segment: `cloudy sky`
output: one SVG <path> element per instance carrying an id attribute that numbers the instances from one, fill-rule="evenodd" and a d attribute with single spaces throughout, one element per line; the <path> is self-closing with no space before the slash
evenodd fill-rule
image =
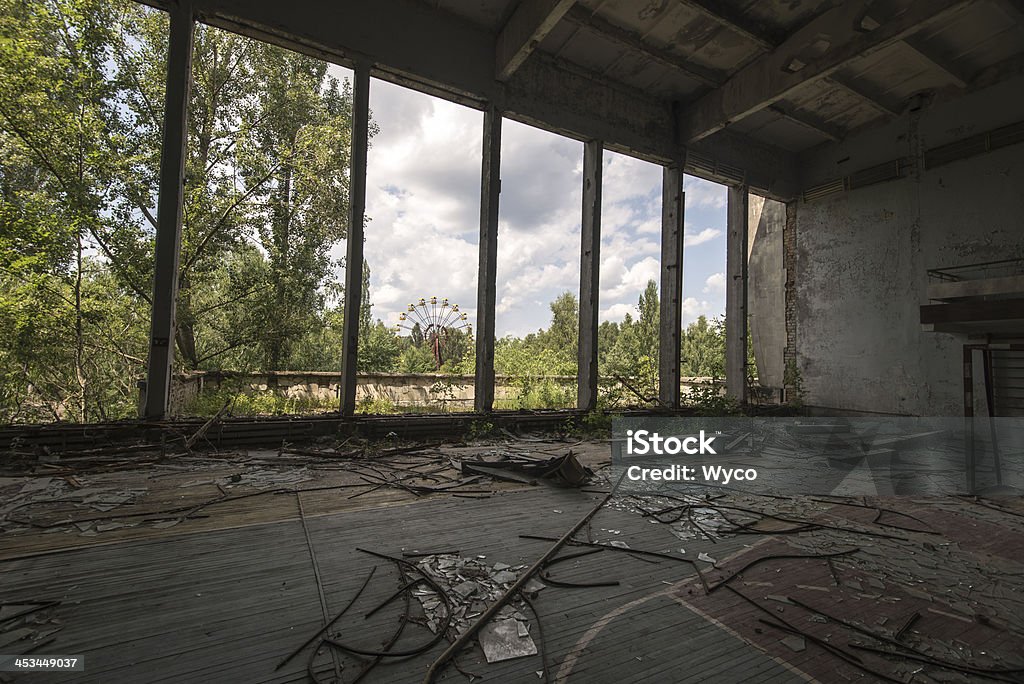
<path id="1" fill-rule="evenodd" d="M 380 131 L 372 140 L 368 159 L 366 257 L 370 267 L 373 316 L 393 325 L 407 304 L 421 297 L 445 297 L 475 318 L 476 303 L 482 113 L 373 78 L 369 106 Z M 496 335 L 523 335 L 549 325 L 549 303 L 564 291 L 579 292 L 579 245 L 583 144 L 505 119 L 502 140 Z M 606 151 L 604 159 L 600 309 L 602 320 L 620 320 L 627 311 L 635 315 L 637 301 L 649 278 L 659 280 L 661 167 Z M 726 187 L 687 176 L 685 180 L 684 322 L 724 313 Z M 344 69 L 333 67 L 340 78 L 348 76 Z"/>

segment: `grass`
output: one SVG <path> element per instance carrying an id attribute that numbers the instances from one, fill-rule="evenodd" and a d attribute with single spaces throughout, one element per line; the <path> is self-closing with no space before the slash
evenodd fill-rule
<path id="1" fill-rule="evenodd" d="M 232 402 L 230 413 L 237 416 L 265 416 L 330 413 L 338 411 L 339 406 L 337 398 L 287 397 L 272 390 L 253 392 L 226 384 L 215 390 L 203 392 L 186 405 L 183 415 L 203 417 L 215 415 L 228 401 Z M 494 401 L 494 410 L 534 410 L 574 408 L 576 404 L 576 388 L 551 381 L 524 383 L 513 397 Z M 473 412 L 473 407 L 470 403 L 450 401 L 442 388 L 434 393 L 438 398 L 424 404 L 411 405 L 399 404 L 389 397 L 362 398 L 357 404 L 356 413 L 363 415 L 381 415 Z M 694 387 L 684 399 L 684 403 L 700 415 L 734 415 L 740 411 L 734 400 L 723 396 L 718 386 Z M 625 395 L 621 387 L 602 386 L 600 410 L 591 418 L 589 427 L 598 431 L 607 428 L 601 416 L 631 404 L 632 395 Z"/>

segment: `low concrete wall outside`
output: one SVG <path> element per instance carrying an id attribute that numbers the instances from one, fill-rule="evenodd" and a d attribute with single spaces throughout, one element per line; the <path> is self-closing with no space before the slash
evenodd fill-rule
<path id="1" fill-rule="evenodd" d="M 199 371 L 175 376 L 171 391 L 171 415 L 183 415 L 192 401 L 205 392 L 215 392 L 222 387 L 233 387 L 248 395 L 271 391 L 285 398 L 305 400 L 325 404 L 338 401 L 341 375 L 331 372 L 283 371 L 253 373 Z M 357 400 L 387 400 L 397 407 L 441 405 L 455 409 L 467 410 L 472 408 L 474 399 L 474 377 L 466 375 L 420 374 L 376 374 L 359 374 L 357 381 Z M 522 387 L 512 376 L 497 375 L 495 383 L 495 401 L 514 400 L 518 398 Z M 533 379 L 538 382 L 549 381 L 563 388 L 574 390 L 577 382 L 575 376 L 546 376 Z M 694 388 L 712 383 L 712 378 L 683 378 L 682 391 L 684 396 Z"/>

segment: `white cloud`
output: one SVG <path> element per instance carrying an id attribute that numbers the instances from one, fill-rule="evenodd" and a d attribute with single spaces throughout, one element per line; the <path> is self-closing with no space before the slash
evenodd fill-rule
<path id="1" fill-rule="evenodd" d="M 726 186 L 691 176 L 685 175 L 684 179 L 685 203 L 687 207 L 722 209 L 727 206 L 728 190 Z"/>
<path id="2" fill-rule="evenodd" d="M 646 287 L 649 280 L 659 281 L 660 273 L 659 261 L 652 257 L 647 257 L 638 261 L 627 267 L 620 257 L 613 256 L 606 262 L 610 268 L 607 270 L 615 274 L 616 278 L 609 278 L 602 265 L 601 298 L 617 303 L 625 298 L 634 304 Z"/>
<path id="3" fill-rule="evenodd" d="M 616 303 L 600 311 L 599 318 L 602 322 L 607 321 L 618 322 L 622 320 L 627 313 L 635 319 L 639 314 L 636 304 L 622 303 Z"/>
<path id="4" fill-rule="evenodd" d="M 682 303 L 683 319 L 683 325 L 685 326 L 694 321 L 701 315 L 711 318 L 722 313 L 719 306 L 707 300 L 699 300 L 693 297 L 685 297 Z"/>
<path id="5" fill-rule="evenodd" d="M 713 228 L 705 228 L 698 232 L 693 232 L 687 227 L 684 231 L 684 247 L 690 247 L 699 245 L 710 241 L 716 238 L 722 234 L 721 230 Z"/>
<path id="6" fill-rule="evenodd" d="M 606 151 L 604 155 L 604 161 L 602 173 L 602 202 L 605 208 L 619 203 L 640 200 L 655 200 L 660 213 L 662 168 L 657 165 L 620 154 Z"/>
<path id="7" fill-rule="evenodd" d="M 712 274 L 706 278 L 703 293 L 708 294 L 721 295 L 725 293 L 726 287 L 726 283 L 725 274 L 721 272 Z"/>

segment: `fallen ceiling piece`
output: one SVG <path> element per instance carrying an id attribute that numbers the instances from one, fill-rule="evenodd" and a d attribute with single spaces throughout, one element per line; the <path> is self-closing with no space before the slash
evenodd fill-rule
<path id="1" fill-rule="evenodd" d="M 556 485 L 566 487 L 580 487 L 588 483 L 593 475 L 593 471 L 579 463 L 573 452 L 569 451 L 566 455 L 541 461 L 462 461 L 461 468 L 464 475 L 483 473 L 499 479 L 504 479 L 533 484 L 538 480 L 543 480 Z"/>
<path id="2" fill-rule="evenodd" d="M 519 621 L 515 619 L 503 619 L 491 622 L 483 626 L 479 631 L 478 639 L 488 663 L 498 662 L 531 655 L 536 655 L 538 651 L 535 643 L 528 633 L 523 637 L 519 628 Z"/>

